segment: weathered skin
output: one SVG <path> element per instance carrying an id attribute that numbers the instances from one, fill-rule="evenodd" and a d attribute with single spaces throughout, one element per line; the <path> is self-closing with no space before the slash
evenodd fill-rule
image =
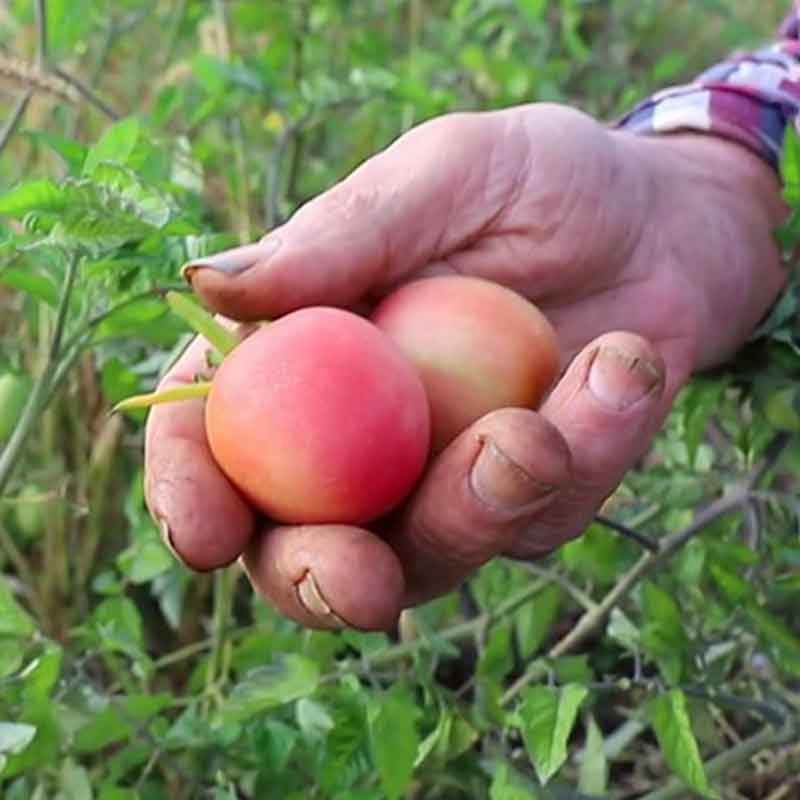
<path id="1" fill-rule="evenodd" d="M 363 523 L 382 515 L 406 497 L 422 473 L 429 452 L 429 405 L 419 376 L 391 341 L 368 321 L 340 309 L 314 307 L 292 313 L 249 336 L 226 358 L 216 374 L 206 406 L 206 429 L 212 453 L 226 475 L 256 507 L 276 521 L 298 523 Z"/>
<path id="2" fill-rule="evenodd" d="M 494 282 L 467 276 L 440 276 L 411 282 L 402 286 L 379 304 L 370 317 L 400 348 L 420 372 L 431 403 L 432 449 L 437 454 L 472 423 L 491 411 L 505 407 L 537 408 L 558 374 L 559 357 L 555 333 L 547 320 L 535 305 L 516 293 Z"/>

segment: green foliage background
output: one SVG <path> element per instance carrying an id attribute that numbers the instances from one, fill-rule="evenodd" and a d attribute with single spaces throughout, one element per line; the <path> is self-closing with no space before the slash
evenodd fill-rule
<path id="1" fill-rule="evenodd" d="M 185 260 L 261 234 L 414 124 L 441 113 L 535 101 L 567 102 L 610 120 L 652 89 L 686 79 L 732 49 L 769 40 L 784 10 L 778 2 L 625 0 L 281 0 L 49 0 L 10 0 L 0 10 L 0 75 L 6 126 L 0 138 L 0 654 L 0 793 L 3 797 L 120 800 L 170 798 L 531 798 L 724 796 L 789 798 L 797 788 L 800 655 L 797 442 L 771 425 L 728 376 L 707 376 L 686 390 L 652 452 L 604 509 L 605 516 L 648 537 L 649 548 L 600 522 L 550 559 L 536 564 L 493 563 L 460 592 L 408 614 L 396 636 L 301 631 L 255 600 L 236 567 L 211 576 L 190 574 L 167 555 L 143 506 L 141 473 L 141 416 L 108 416 L 109 406 L 130 393 L 147 390 L 190 334 L 163 302 Z M 790 397 L 768 417 L 781 428 L 797 426 Z"/>

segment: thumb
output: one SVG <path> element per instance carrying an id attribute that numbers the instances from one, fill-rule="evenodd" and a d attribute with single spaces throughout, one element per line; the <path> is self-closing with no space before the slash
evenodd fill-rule
<path id="1" fill-rule="evenodd" d="M 510 166 L 506 177 L 491 169 L 493 151 L 501 150 L 504 163 L 521 165 L 526 160 L 506 150 L 525 147 L 524 140 L 508 143 L 508 112 L 450 115 L 425 123 L 400 138 L 386 150 L 370 159 L 343 181 L 302 207 L 289 221 L 258 242 L 192 262 L 184 266 L 184 275 L 209 307 L 234 319 L 249 320 L 279 315 L 303 306 L 318 304 L 349 306 L 373 293 L 377 293 L 472 241 L 502 210 L 516 183 Z"/>

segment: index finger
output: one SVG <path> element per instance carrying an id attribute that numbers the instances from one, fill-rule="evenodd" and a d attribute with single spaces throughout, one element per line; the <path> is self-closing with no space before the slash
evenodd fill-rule
<path id="1" fill-rule="evenodd" d="M 254 512 L 218 467 L 211 453 L 205 433 L 204 400 L 199 398 L 155 406 L 151 409 L 147 423 L 145 441 L 145 493 L 149 509 L 159 525 L 165 542 L 181 561 L 191 568 L 202 571 L 212 570 L 235 561 L 246 547 L 253 533 L 255 522 Z M 191 344 L 160 383 L 159 390 L 190 383 L 207 368 L 206 354 L 210 344 L 199 336 Z"/>

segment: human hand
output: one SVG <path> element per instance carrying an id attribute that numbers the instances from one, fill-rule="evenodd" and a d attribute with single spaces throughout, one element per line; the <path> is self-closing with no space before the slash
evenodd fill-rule
<path id="1" fill-rule="evenodd" d="M 214 569 L 240 557 L 257 589 L 284 613 L 304 624 L 321 627 L 389 628 L 403 608 L 447 591 L 497 554 L 533 558 L 582 533 L 598 507 L 642 454 L 667 415 L 674 396 L 693 371 L 721 362 L 745 340 L 777 294 L 785 278 L 770 234 L 784 214 L 777 180 L 767 166 L 742 148 L 715 138 L 691 135 L 645 139 L 610 130 L 568 107 L 541 104 L 488 113 L 442 117 L 411 131 L 340 184 L 301 208 L 289 222 L 259 242 L 191 264 L 186 273 L 206 305 L 230 318 L 244 321 L 273 317 L 306 305 L 323 304 L 367 308 L 392 288 L 412 278 L 451 272 L 481 276 L 505 285 L 534 300 L 556 327 L 566 370 L 540 410 L 505 409 L 491 413 L 463 433 L 432 464 L 409 502 L 373 531 L 341 525 L 274 526 L 256 516 L 216 467 L 205 439 L 201 400 L 153 408 L 147 425 L 146 484 L 149 506 L 178 557 L 194 569 Z M 196 340 L 160 386 L 191 381 L 204 365 L 205 342 Z"/>

